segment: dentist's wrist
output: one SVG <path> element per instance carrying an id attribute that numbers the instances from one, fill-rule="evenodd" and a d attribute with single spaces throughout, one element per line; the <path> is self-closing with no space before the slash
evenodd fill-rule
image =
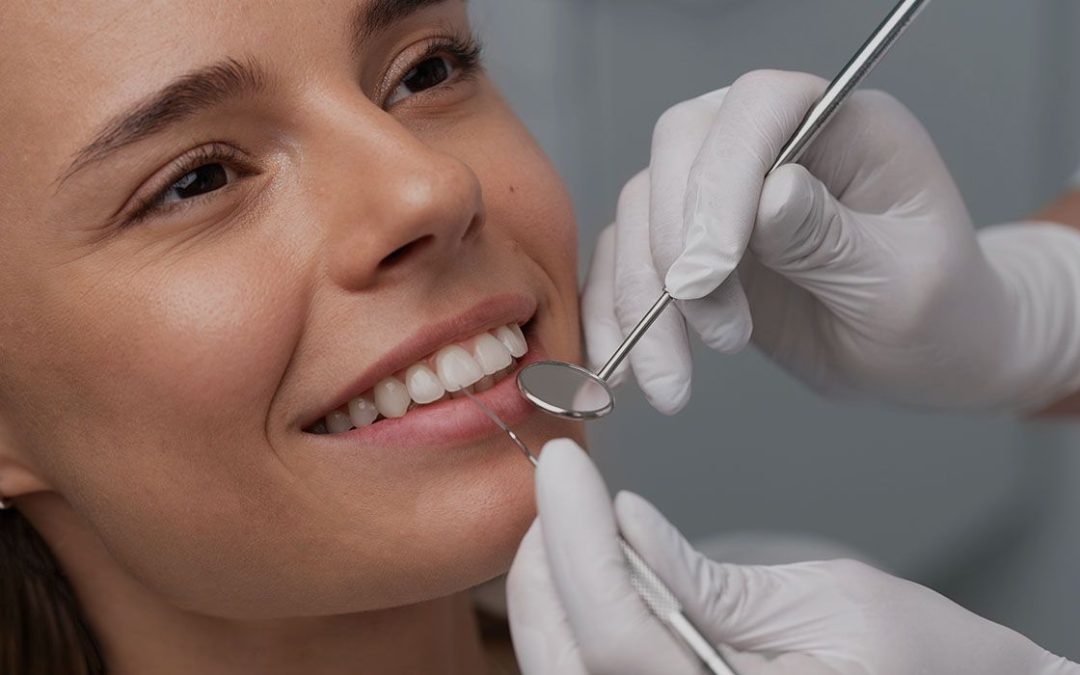
<path id="1" fill-rule="evenodd" d="M 1033 413 L 1080 390 L 1080 280 L 1080 230 L 1054 223 L 1024 223 L 991 227 L 979 232 L 979 242 L 996 277 L 1001 283 L 1003 321 L 998 329 L 1005 332 L 1000 353 L 993 363 L 987 363 L 988 382 L 984 408 Z"/>

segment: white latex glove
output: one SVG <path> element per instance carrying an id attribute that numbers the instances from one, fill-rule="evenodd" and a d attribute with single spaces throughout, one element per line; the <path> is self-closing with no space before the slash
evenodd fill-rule
<path id="1" fill-rule="evenodd" d="M 582 300 L 587 349 L 594 367 L 607 357 L 665 287 L 673 294 L 688 324 L 713 348 L 728 353 L 744 347 L 753 326 L 754 342 L 788 370 L 820 392 L 865 394 L 907 405 L 977 409 L 1035 409 L 1080 388 L 1080 232 L 1052 224 L 1000 226 L 976 234 L 962 198 L 926 131 L 900 103 L 879 92 L 856 92 L 796 166 L 783 167 L 766 181 L 764 177 L 782 146 L 824 88 L 826 82 L 810 75 L 769 71 L 745 75 L 730 88 L 683 103 L 665 113 L 655 128 L 650 167 L 623 188 L 615 224 L 602 233 Z M 691 366 L 686 327 L 678 313 L 668 311 L 633 351 L 629 360 L 636 378 L 653 405 L 666 414 L 677 411 L 689 400 Z"/>
<path id="2" fill-rule="evenodd" d="M 696 675 L 704 671 L 651 615 L 630 586 L 629 576 L 616 540 L 617 528 L 680 599 L 692 623 L 719 646 L 738 675 L 1080 675 L 1080 667 L 1054 656 L 1013 631 L 980 618 L 930 590 L 847 560 L 771 567 L 728 566 L 705 559 L 644 498 L 621 492 L 612 508 L 604 483 L 585 453 L 570 440 L 549 442 L 541 455 L 537 478 L 539 519 L 522 542 L 508 580 L 509 617 L 516 651 L 523 675 Z"/>

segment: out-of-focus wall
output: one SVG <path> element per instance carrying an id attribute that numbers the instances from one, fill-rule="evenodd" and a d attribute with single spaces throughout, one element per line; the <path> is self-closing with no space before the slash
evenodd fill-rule
<path id="1" fill-rule="evenodd" d="M 613 486 L 633 488 L 651 498 L 691 535 L 747 529 L 816 533 L 856 547 L 891 571 L 929 583 L 977 611 L 1022 630 L 1049 648 L 1079 659 L 1080 588 L 1080 445 L 1065 432 L 1033 430 L 1010 420 L 902 413 L 865 405 L 842 405 L 819 400 L 753 352 L 729 359 L 699 351 L 693 404 L 674 420 L 653 413 L 634 391 L 623 392 L 616 415 L 594 428 L 593 449 Z M 647 163 L 651 126 L 664 109 L 681 100 L 727 84 L 745 71 L 763 67 L 800 69 L 831 77 L 893 4 L 892 0 L 472 0 L 477 27 L 488 46 L 489 66 L 510 100 L 552 156 L 576 199 L 585 261 L 599 230 L 610 222 L 620 185 Z M 1068 0 L 954 0 L 932 4 L 873 77 L 871 85 L 889 90 L 910 106 L 932 132 L 981 225 L 1020 218 L 1057 193 L 1080 159 L 1080 8 Z"/>

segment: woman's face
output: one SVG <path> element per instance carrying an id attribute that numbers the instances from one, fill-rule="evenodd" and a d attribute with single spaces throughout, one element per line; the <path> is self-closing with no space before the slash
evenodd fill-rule
<path id="1" fill-rule="evenodd" d="M 11 439 L 0 451 L 24 463 L 86 522 L 134 577 L 182 608 L 233 617 L 297 616 L 376 609 L 446 595 L 503 572 L 534 509 L 530 466 L 468 400 L 450 398 L 421 407 L 409 402 L 475 378 L 474 363 L 498 375 L 481 382 L 482 395 L 532 447 L 576 429 L 523 406 L 504 365 L 515 340 L 510 325 L 524 325 L 529 352 L 513 363 L 543 358 L 579 358 L 574 225 L 568 198 L 548 162 L 474 60 L 464 0 L 386 0 L 122 2 L 3 3 L 0 19 L 0 307 L 0 422 Z M 351 400 L 355 421 L 408 413 L 342 433 Z"/>

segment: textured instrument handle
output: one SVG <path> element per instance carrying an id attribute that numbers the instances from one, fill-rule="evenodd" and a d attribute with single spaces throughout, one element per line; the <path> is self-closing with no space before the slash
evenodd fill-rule
<path id="1" fill-rule="evenodd" d="M 663 582 L 628 543 L 620 535 L 619 543 L 630 570 L 630 583 L 653 614 L 678 638 L 698 656 L 714 675 L 738 675 L 735 671 L 727 664 L 714 647 L 690 622 L 683 613 L 681 604 Z"/>

